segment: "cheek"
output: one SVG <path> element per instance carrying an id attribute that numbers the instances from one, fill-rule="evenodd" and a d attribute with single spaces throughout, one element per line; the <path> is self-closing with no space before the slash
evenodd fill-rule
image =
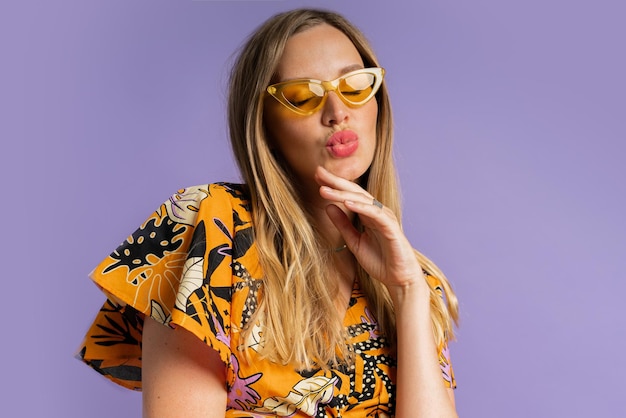
<path id="1" fill-rule="evenodd" d="M 370 135 L 376 136 L 377 130 L 378 106 L 375 100 L 373 100 L 370 106 L 369 102 L 366 106 L 364 117 L 364 125 L 369 132 Z"/>
<path id="2" fill-rule="evenodd" d="M 371 112 L 370 116 L 372 121 L 372 123 L 375 127 L 377 125 L 378 111 L 378 104 L 376 99 L 374 99 L 373 101 L 372 99 L 372 104 L 370 112 Z"/>
<path id="3" fill-rule="evenodd" d="M 281 143 L 287 138 L 292 137 L 294 132 L 297 132 L 296 115 L 291 111 L 278 103 L 267 103 L 266 105 L 263 119 L 265 131 L 268 136 L 268 141 L 271 147 L 280 147 Z"/>

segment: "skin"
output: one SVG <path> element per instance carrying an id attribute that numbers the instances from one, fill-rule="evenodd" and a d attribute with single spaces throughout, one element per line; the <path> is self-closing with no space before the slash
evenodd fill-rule
<path id="1" fill-rule="evenodd" d="M 302 193 L 307 201 L 321 203 L 315 176 L 317 167 L 322 167 L 340 177 L 355 180 L 362 176 L 371 164 L 376 146 L 376 124 L 378 107 L 375 98 L 359 108 L 348 107 L 333 91 L 327 97 L 325 105 L 320 111 L 308 116 L 301 116 L 288 109 L 270 96 L 265 103 L 265 121 L 273 148 L 278 151 L 299 182 L 303 186 Z M 288 41 L 277 69 L 277 82 L 303 78 L 309 78 L 321 80 L 333 80 L 342 75 L 354 70 L 364 68 L 364 64 L 356 48 L 344 34 L 335 28 L 324 24 L 293 35 Z M 354 154 L 343 158 L 333 156 L 326 148 L 327 139 L 334 133 L 345 129 L 353 130 L 358 136 L 359 147 Z"/>
<path id="2" fill-rule="evenodd" d="M 365 173 L 372 161 L 376 143 L 375 135 L 377 106 L 375 99 L 358 108 L 348 107 L 331 91 L 323 108 L 311 116 L 299 116 L 272 99 L 266 102 L 266 120 L 272 143 L 302 187 L 301 192 L 323 237 L 338 246 L 345 242 L 349 250 L 334 254 L 342 310 L 347 304 L 357 263 L 388 288 L 395 307 L 398 339 L 398 353 L 396 418 L 432 417 L 456 417 L 453 392 L 444 386 L 438 363 L 437 352 L 430 321 L 429 291 L 412 248 L 392 211 L 372 205 L 373 197 L 354 181 Z M 182 329 L 171 330 L 147 318 L 144 327 L 143 354 L 143 382 L 144 418 L 180 416 L 183 404 L 185 417 L 223 417 L 226 404 L 225 373 L 224 366 L 215 352 L 194 336 Z M 278 81 L 300 78 L 331 80 L 346 72 L 363 67 L 363 63 L 356 49 L 345 35 L 328 25 L 319 25 L 294 35 L 288 42 L 278 69 Z M 334 130 L 348 128 L 355 131 L 360 139 L 357 152 L 346 158 L 335 158 L 324 148 L 328 137 Z M 358 232 L 350 222 L 357 213 L 365 229 Z"/>
<path id="3" fill-rule="evenodd" d="M 386 285 L 393 301 L 396 314 L 398 361 L 397 371 L 396 418 L 415 417 L 457 417 L 453 390 L 445 387 L 443 383 L 437 357 L 437 349 L 432 332 L 430 320 L 429 290 L 411 245 L 405 237 L 393 212 L 387 208 L 379 208 L 372 204 L 372 196 L 355 183 L 334 175 L 319 167 L 316 177 L 320 185 L 320 195 L 333 203 L 326 207 L 327 215 L 344 239 L 351 253 L 370 275 Z M 357 231 L 351 223 L 349 213 L 357 213 L 366 229 L 362 232 Z"/>

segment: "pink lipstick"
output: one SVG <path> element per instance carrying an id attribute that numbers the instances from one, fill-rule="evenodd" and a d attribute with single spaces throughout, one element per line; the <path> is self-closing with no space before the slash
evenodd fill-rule
<path id="1" fill-rule="evenodd" d="M 358 136 L 354 131 L 348 130 L 342 130 L 331 135 L 326 144 L 327 149 L 334 157 L 343 158 L 350 156 L 358 149 Z"/>

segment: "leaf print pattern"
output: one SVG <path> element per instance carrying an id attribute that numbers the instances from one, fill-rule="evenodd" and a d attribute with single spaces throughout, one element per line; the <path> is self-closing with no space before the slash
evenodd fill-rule
<path id="1" fill-rule="evenodd" d="M 264 318 L 255 314 L 263 299 L 263 276 L 254 239 L 249 201 L 243 185 L 221 183 L 181 189 L 164 203 L 117 249 L 97 266 L 91 276 L 108 298 L 98 313 L 76 356 L 113 382 L 132 389 L 141 389 L 141 352 L 143 319 L 147 315 L 164 324 L 187 329 L 217 352 L 226 368 L 227 407 L 225 418 L 244 417 L 253 418 L 283 416 L 325 418 L 329 416 L 351 418 L 394 416 L 396 356 L 378 325 L 357 282 L 354 287 L 344 322 L 348 337 L 347 343 L 356 355 L 353 367 L 343 365 L 325 370 L 296 370 L 288 366 L 273 363 L 261 354 Z M 444 383 L 451 388 L 456 385 L 447 345 L 440 347 L 440 364 Z M 244 327 L 251 327 L 247 342 L 242 335 Z"/>
<path id="2" fill-rule="evenodd" d="M 168 199 L 164 204 L 165 208 L 170 219 L 180 224 L 193 226 L 199 210 L 199 203 L 206 198 L 209 194 L 208 188 L 205 186 L 196 186 L 181 190 Z"/>
<path id="3" fill-rule="evenodd" d="M 185 311 L 186 309 L 187 302 L 191 294 L 195 292 L 202 287 L 204 278 L 203 273 L 203 266 L 204 258 L 200 257 L 191 257 L 193 258 L 188 258 L 183 268 L 184 271 L 183 276 L 179 286 L 176 298 L 176 308 Z"/>
<path id="4" fill-rule="evenodd" d="M 180 280 L 180 273 L 184 265 L 186 257 L 178 253 L 172 253 L 161 259 L 153 265 L 149 266 L 145 266 L 128 273 L 126 281 L 132 283 L 135 291 L 133 300 L 129 303 L 138 310 L 144 312 L 146 308 L 152 306 L 152 300 L 161 301 L 162 308 L 166 316 L 171 315 L 173 307 L 168 304 L 162 302 L 164 300 L 175 294 Z M 131 278 L 140 276 L 141 280 L 135 280 Z"/>
<path id="5" fill-rule="evenodd" d="M 95 343 L 97 344 L 107 346 L 117 344 L 134 344 L 137 342 L 130 334 L 128 327 L 116 322 L 111 316 L 105 316 L 106 319 L 110 326 L 98 325 L 98 326 L 104 333 L 100 335 L 94 335 L 93 339 L 101 339 Z"/>
<path id="6" fill-rule="evenodd" d="M 260 379 L 263 375 L 261 373 L 257 373 L 250 376 L 241 376 L 240 371 L 239 362 L 236 356 L 231 355 L 231 360 L 233 367 L 233 372 L 236 377 L 235 381 L 229 388 L 229 394 L 233 394 L 237 395 L 232 397 L 229 395 L 227 406 L 232 409 L 247 409 L 254 406 L 262 397 L 253 389 L 250 386 Z"/>
<path id="7" fill-rule="evenodd" d="M 233 272 L 236 277 L 243 280 L 235 284 L 234 289 L 236 291 L 241 291 L 247 287 L 248 291 L 242 314 L 242 318 L 240 328 L 244 328 L 248 323 L 248 322 L 256 311 L 258 304 L 258 293 L 262 284 L 262 280 L 255 280 L 241 263 L 235 262 L 232 265 Z"/>
<path id="8" fill-rule="evenodd" d="M 228 346 L 230 345 L 230 337 L 226 331 L 225 327 L 222 324 L 218 319 L 216 315 L 212 314 L 210 318 L 213 326 L 212 331 L 216 339 L 221 342 Z M 231 361 L 232 363 L 232 358 Z"/>
<path id="9" fill-rule="evenodd" d="M 261 325 L 264 319 L 259 317 L 257 321 L 252 326 L 251 332 L 249 333 L 248 338 L 245 345 L 242 345 L 238 348 L 242 349 L 245 347 L 260 353 L 262 348 L 264 345 L 262 334 L 263 329 Z"/>
<path id="10" fill-rule="evenodd" d="M 100 334 L 96 334 L 91 337 L 96 340 L 95 344 L 103 346 L 110 346 L 118 344 L 127 344 L 132 345 L 137 344 L 138 340 L 132 331 L 138 331 L 138 324 L 134 321 L 130 321 L 126 315 L 114 315 L 120 312 L 119 307 L 115 306 L 107 301 L 102 310 L 105 323 L 101 323 L 96 326 L 103 332 Z"/>
<path id="11" fill-rule="evenodd" d="M 337 380 L 336 376 L 330 379 L 323 376 L 315 376 L 301 381 L 296 384 L 286 397 L 278 397 L 266 399 L 261 410 L 262 411 L 269 411 L 279 416 L 293 416 L 296 412 L 296 410 L 300 410 L 305 414 L 309 416 L 315 416 L 319 403 L 326 404 L 333 398 L 334 384 Z"/>
<path id="12" fill-rule="evenodd" d="M 363 323 L 376 324 L 376 322 L 374 318 L 369 309 L 369 308 L 364 309 L 365 316 L 361 316 L 361 322 Z M 369 338 L 371 339 L 375 339 L 379 337 L 379 334 L 377 325 L 369 329 Z"/>
<path id="13" fill-rule="evenodd" d="M 452 385 L 454 381 L 454 376 L 450 361 L 450 352 L 447 344 L 445 344 L 440 352 L 439 364 L 442 371 L 442 375 L 444 380 L 450 385 Z"/>
<path id="14" fill-rule="evenodd" d="M 125 266 L 129 271 L 143 266 L 151 264 L 149 258 L 161 259 L 167 252 L 173 252 L 180 248 L 182 242 L 177 239 L 177 235 L 175 232 L 178 226 L 167 217 L 160 222 L 155 219 L 150 219 L 141 227 L 136 231 L 117 249 L 109 256 L 114 262 L 107 266 L 102 272 L 105 273 L 120 267 Z M 139 284 L 133 280 L 133 284 Z"/>
<path id="15" fill-rule="evenodd" d="M 151 300 L 151 307 L 150 316 L 159 322 L 163 324 L 169 324 L 171 319 L 170 315 L 165 314 L 165 311 L 161 305 L 155 300 Z"/>

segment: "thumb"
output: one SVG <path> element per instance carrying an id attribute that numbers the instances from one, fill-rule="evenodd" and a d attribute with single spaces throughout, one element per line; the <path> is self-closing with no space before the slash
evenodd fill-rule
<path id="1" fill-rule="evenodd" d="M 358 244 L 360 235 L 346 214 L 336 205 L 331 204 L 326 207 L 326 212 L 330 220 L 340 233 L 348 247 L 353 251 Z"/>

